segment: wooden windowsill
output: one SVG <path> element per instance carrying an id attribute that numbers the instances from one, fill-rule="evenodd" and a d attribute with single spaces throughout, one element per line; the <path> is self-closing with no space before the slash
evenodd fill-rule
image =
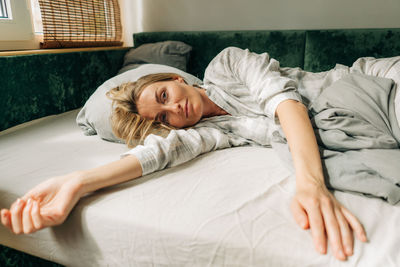
<path id="1" fill-rule="evenodd" d="M 121 50 L 131 48 L 129 47 L 120 46 L 118 47 L 99 47 L 79 48 L 72 48 L 52 49 L 48 49 L 28 50 L 8 51 L 0 51 L 0 56 L 12 56 L 25 55 L 46 54 L 70 53 L 75 52 L 91 51 L 112 50 Z"/>

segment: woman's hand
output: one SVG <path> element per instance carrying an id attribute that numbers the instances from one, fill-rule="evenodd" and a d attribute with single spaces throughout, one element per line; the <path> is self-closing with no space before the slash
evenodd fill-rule
<path id="1" fill-rule="evenodd" d="M 296 173 L 296 193 L 292 202 L 291 207 L 292 212 L 297 223 L 304 229 L 311 228 L 311 232 L 316 250 L 324 255 L 327 250 L 327 238 L 329 239 L 333 252 L 338 260 L 345 260 L 349 256 L 353 254 L 353 230 L 360 241 L 366 242 L 367 240 L 364 229 L 356 217 L 338 202 L 325 186 L 321 160 L 317 143 L 311 123 L 308 117 L 307 109 L 302 103 L 291 100 L 286 100 L 279 104 L 276 112 L 289 145 Z"/>
<path id="2" fill-rule="evenodd" d="M 356 217 L 338 202 L 323 184 L 309 182 L 305 183 L 296 184 L 296 193 L 291 204 L 291 209 L 296 222 L 304 229 L 311 228 L 311 233 L 316 250 L 324 255 L 327 250 L 327 238 L 329 240 L 332 250 L 336 258 L 340 260 L 346 260 L 347 256 L 353 255 L 353 230 L 359 240 L 363 242 L 367 241 L 366 235 L 363 227 Z"/>
<path id="3" fill-rule="evenodd" d="M 10 209 L 1 209 L 1 222 L 15 234 L 20 234 L 22 233 L 29 234 L 39 230 L 45 227 L 58 225 L 64 222 L 70 212 L 82 195 L 79 182 L 79 173 L 72 173 L 67 175 L 52 178 L 43 182 L 36 186 L 21 198 L 16 201 L 12 204 Z"/>

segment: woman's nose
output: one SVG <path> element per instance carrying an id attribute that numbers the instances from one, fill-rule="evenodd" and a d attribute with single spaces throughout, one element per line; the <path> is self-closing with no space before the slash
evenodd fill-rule
<path id="1" fill-rule="evenodd" d="M 180 113 L 183 111 L 181 105 L 178 103 L 173 103 L 169 105 L 167 105 L 167 109 L 172 112 L 175 113 L 179 114 Z"/>

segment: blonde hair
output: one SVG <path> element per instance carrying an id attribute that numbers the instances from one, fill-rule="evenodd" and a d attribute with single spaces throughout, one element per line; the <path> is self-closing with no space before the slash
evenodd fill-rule
<path id="1" fill-rule="evenodd" d="M 144 89 L 149 85 L 156 82 L 175 80 L 180 75 L 173 73 L 158 73 L 144 76 L 140 78 L 135 82 L 129 82 L 112 89 L 105 95 L 112 100 L 113 111 L 111 117 L 111 121 L 113 133 L 119 138 L 124 140 L 129 147 L 133 147 L 143 142 L 144 139 L 150 134 L 156 134 L 162 136 L 167 136 L 170 131 L 174 128 L 154 120 L 151 120 L 141 117 L 138 112 L 136 103 Z"/>

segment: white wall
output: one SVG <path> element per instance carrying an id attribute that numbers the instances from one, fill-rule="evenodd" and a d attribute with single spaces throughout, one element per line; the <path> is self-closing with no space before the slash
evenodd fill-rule
<path id="1" fill-rule="evenodd" d="M 150 31 L 232 30 L 304 29 L 333 29 L 356 28 L 400 28 L 400 0 L 122 0 L 129 3 L 129 8 L 123 12 L 135 15 L 135 20 L 124 26 L 129 28 L 129 42 L 133 32 Z"/>

